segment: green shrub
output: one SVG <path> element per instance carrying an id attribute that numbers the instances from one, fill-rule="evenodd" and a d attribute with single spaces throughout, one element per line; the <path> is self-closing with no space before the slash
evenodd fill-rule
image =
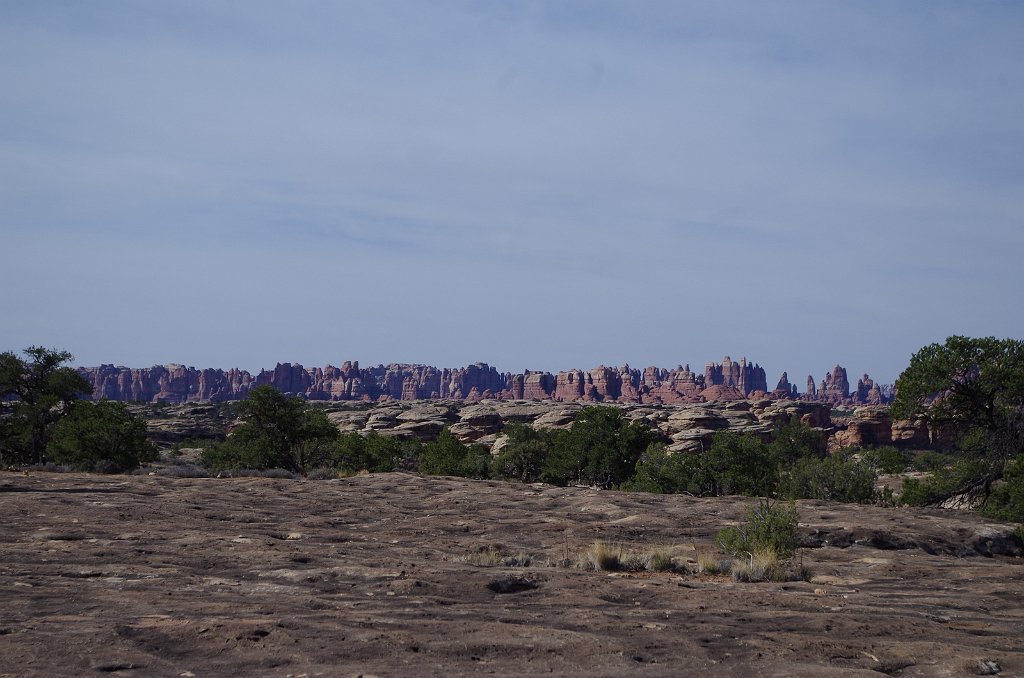
<path id="1" fill-rule="evenodd" d="M 793 577 L 790 573 L 786 563 L 781 560 L 778 553 L 773 548 L 761 548 L 753 551 L 731 565 L 730 569 L 732 578 L 736 581 L 745 583 L 766 581 L 779 582 L 785 582 L 797 577 Z"/>
<path id="2" fill-rule="evenodd" d="M 944 468 L 956 462 L 956 457 L 952 455 L 931 451 L 920 451 L 910 459 L 910 466 L 915 470 L 925 472 L 933 471 Z"/>
<path id="3" fill-rule="evenodd" d="M 792 557 L 796 547 L 795 531 L 798 524 L 798 514 L 795 507 L 792 503 L 781 505 L 768 499 L 761 499 L 758 504 L 747 511 L 745 522 L 738 526 L 725 528 L 718 533 L 715 543 L 727 554 L 735 558 L 750 557 L 756 552 L 772 551 L 780 558 Z"/>
<path id="4" fill-rule="evenodd" d="M 877 448 L 861 451 L 861 461 L 882 473 L 892 475 L 904 472 L 911 461 L 911 455 L 892 446 L 883 446 Z"/>
<path id="5" fill-rule="evenodd" d="M 46 449 L 47 461 L 69 465 L 79 470 L 109 472 L 131 470 L 146 462 L 153 461 L 159 456 L 155 446 L 147 440 L 145 421 L 131 414 L 124 403 L 107 401 L 75 401 L 70 406 L 67 415 L 57 421 Z"/>
<path id="6" fill-rule="evenodd" d="M 905 505 L 924 506 L 936 504 L 956 495 L 976 489 L 985 483 L 991 472 L 991 465 L 983 459 L 961 460 L 947 467 L 934 472 L 930 477 L 922 481 L 912 478 L 904 479 L 899 500 Z"/>
<path id="7" fill-rule="evenodd" d="M 324 409 L 308 405 L 302 398 L 286 396 L 272 386 L 264 385 L 252 389 L 245 400 L 237 405 L 238 412 L 243 421 L 223 443 L 216 443 L 205 448 L 202 457 L 204 464 L 215 471 L 246 469 L 260 470 L 277 468 L 304 474 L 310 468 L 317 468 L 331 463 L 334 451 L 334 444 L 340 432 L 328 419 Z"/>
<path id="8" fill-rule="evenodd" d="M 730 431 L 717 431 L 710 450 L 686 460 L 685 470 L 688 474 L 686 492 L 701 496 L 718 496 L 738 494 L 750 496 L 775 496 L 779 477 L 779 461 L 768 445 L 755 435 L 744 435 Z"/>
<path id="9" fill-rule="evenodd" d="M 446 429 L 442 430 L 437 440 L 423 445 L 419 459 L 419 470 L 423 473 L 431 475 L 445 475 L 472 478 L 487 478 L 491 455 L 482 445 L 465 445 Z"/>
<path id="10" fill-rule="evenodd" d="M 561 485 L 575 484 L 611 488 L 619 486 L 633 476 L 638 461 L 643 453 L 657 438 L 645 422 L 628 420 L 619 407 L 584 407 L 576 416 L 570 430 L 555 433 L 552 448 L 544 460 L 541 473 L 541 480 Z"/>
<path id="11" fill-rule="evenodd" d="M 508 436 L 507 443 L 494 458 L 491 464 L 492 477 L 525 482 L 536 482 L 541 478 L 544 461 L 554 445 L 555 434 L 548 429 L 536 429 L 525 424 L 512 423 L 505 427 L 504 434 Z"/>
<path id="12" fill-rule="evenodd" d="M 1002 483 L 993 486 L 990 494 L 981 508 L 981 513 L 994 519 L 1017 522 L 1024 522 L 1024 453 L 1006 463 L 1003 472 Z M 1018 529 L 1024 531 L 1024 527 Z"/>
<path id="13" fill-rule="evenodd" d="M 364 436 L 358 433 L 344 433 L 340 435 L 334 446 L 331 466 L 347 474 L 352 474 L 363 470 L 373 473 L 394 471 L 402 466 L 408 446 L 396 438 L 380 435 L 374 431 Z"/>
<path id="14" fill-rule="evenodd" d="M 697 461 L 694 454 L 686 453 L 668 453 L 664 444 L 659 442 L 650 445 L 639 460 L 633 477 L 623 484 L 622 490 L 668 494 L 687 492 L 689 479 L 692 474 L 692 468 Z"/>
<path id="15" fill-rule="evenodd" d="M 838 456 L 831 456 L 823 459 L 808 457 L 798 460 L 791 468 L 784 472 L 779 491 L 779 495 L 791 499 L 814 499 L 827 501 L 866 503 L 873 501 L 875 494 L 874 485 L 877 475 L 867 464 L 850 459 L 844 459 Z"/>
<path id="16" fill-rule="evenodd" d="M 805 458 L 823 458 L 826 453 L 826 439 L 823 432 L 806 425 L 794 418 L 784 425 L 777 427 L 768 446 L 769 453 L 782 465 L 788 465 Z"/>
<path id="17" fill-rule="evenodd" d="M 47 463 L 46 451 L 58 421 L 68 414 L 72 406 L 78 399 L 91 393 L 93 388 L 75 369 L 61 365 L 73 359 L 70 353 L 33 346 L 24 350 L 25 360 L 10 352 L 0 353 L 0 466 Z"/>

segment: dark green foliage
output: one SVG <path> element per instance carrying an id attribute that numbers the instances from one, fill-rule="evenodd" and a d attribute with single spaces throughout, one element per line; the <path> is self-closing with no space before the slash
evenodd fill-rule
<path id="1" fill-rule="evenodd" d="M 781 505 L 768 499 L 761 499 L 757 506 L 748 509 L 745 522 L 739 526 L 726 528 L 717 533 L 716 543 L 725 553 L 733 557 L 742 557 L 751 555 L 758 551 L 772 551 L 781 558 L 791 557 L 795 551 L 796 545 L 795 531 L 798 524 L 798 514 L 795 507 L 792 503 Z"/>
<path id="2" fill-rule="evenodd" d="M 878 472 L 892 475 L 902 473 L 907 467 L 911 460 L 911 455 L 892 446 L 883 446 L 877 448 L 861 451 L 861 461 Z"/>
<path id="3" fill-rule="evenodd" d="M 1019 522 L 1024 522 L 1024 453 L 1006 463 L 1002 475 L 1003 483 L 994 485 L 989 496 L 981 508 L 981 512 L 986 516 L 1000 520 Z"/>
<path id="4" fill-rule="evenodd" d="M 664 443 L 652 443 L 644 453 L 638 463 L 633 477 L 621 486 L 624 490 L 667 494 L 688 492 L 689 479 L 692 474 L 697 455 L 686 453 L 669 454 Z"/>
<path id="5" fill-rule="evenodd" d="M 437 440 L 423 445 L 419 459 L 419 470 L 423 473 L 431 475 L 446 475 L 480 479 L 487 477 L 490 461 L 490 454 L 482 445 L 465 445 L 445 428 L 440 434 Z"/>
<path id="6" fill-rule="evenodd" d="M 875 471 L 866 463 L 835 455 L 821 459 L 813 457 L 807 457 L 800 459 L 784 472 L 779 487 L 779 495 L 791 499 L 814 499 L 826 501 L 865 503 L 873 501 L 875 497 L 874 483 L 876 479 Z"/>
<path id="7" fill-rule="evenodd" d="M 142 463 L 156 460 L 158 453 L 155 446 L 148 441 L 145 422 L 140 418 L 132 415 L 124 403 L 105 401 L 96 402 L 76 401 L 70 407 L 68 413 L 57 422 L 46 450 L 47 459 L 52 462 L 71 466 L 79 470 L 91 471 L 95 470 L 122 471 L 134 469 Z"/>
<path id="8" fill-rule="evenodd" d="M 76 400 L 91 393 L 91 386 L 76 370 L 61 365 L 73 359 L 70 353 L 32 346 L 23 351 L 27 359 L 20 358 L 12 352 L 0 353 L 0 464 L 33 464 L 45 462 L 45 451 L 57 422 Z"/>
<path id="9" fill-rule="evenodd" d="M 779 477 L 779 462 L 771 447 L 755 435 L 744 435 L 730 431 L 717 431 L 708 452 L 693 457 L 692 474 L 688 481 L 687 492 L 701 496 L 717 496 L 738 494 L 752 496 L 775 496 Z"/>
<path id="10" fill-rule="evenodd" d="M 913 455 L 910 462 L 911 468 L 918 471 L 927 472 L 943 469 L 951 465 L 957 461 L 956 456 L 932 451 L 925 450 Z"/>
<path id="11" fill-rule="evenodd" d="M 782 465 L 788 465 L 805 458 L 823 458 L 826 453 L 826 441 L 823 432 L 805 425 L 795 418 L 784 425 L 777 427 L 768 446 L 769 453 Z"/>
<path id="12" fill-rule="evenodd" d="M 823 439 L 821 433 L 795 421 L 776 430 L 776 436 L 771 443 L 765 443 L 759 436 L 726 431 L 717 432 L 709 449 L 702 453 L 667 453 L 663 446 L 655 445 L 648 449 L 637 465 L 635 476 L 624 486 L 631 490 L 667 493 L 687 493 L 700 496 L 718 496 L 736 494 L 752 496 L 776 496 L 784 470 L 803 460 L 818 461 L 823 455 Z"/>
<path id="13" fill-rule="evenodd" d="M 403 467 L 411 441 L 400 441 L 396 438 L 383 436 L 375 432 L 371 432 L 365 436 L 355 433 L 345 433 L 340 436 L 336 444 L 334 452 L 333 466 L 346 474 L 350 474 L 365 470 L 373 473 L 393 471 Z"/>
<path id="14" fill-rule="evenodd" d="M 536 429 L 525 424 L 512 423 L 505 427 L 504 434 L 508 436 L 507 444 L 494 458 L 491 464 L 491 477 L 528 482 L 535 482 L 540 480 L 545 459 L 555 443 L 555 433 L 547 429 Z"/>
<path id="15" fill-rule="evenodd" d="M 1005 460 L 1024 452 L 1024 342 L 1019 340 L 954 336 L 948 338 L 944 344 L 932 344 L 921 349 L 912 356 L 910 364 L 897 381 L 893 412 L 894 418 L 904 419 L 925 413 L 933 426 L 951 432 L 957 440 L 961 449 L 973 455 Z"/>
<path id="16" fill-rule="evenodd" d="M 982 491 L 994 474 L 991 462 L 983 459 L 969 459 L 958 461 L 946 467 L 938 469 L 928 478 L 922 481 L 914 478 L 905 478 L 902 484 L 900 500 L 903 504 L 921 506 L 932 505 L 959 494 Z"/>
<path id="17" fill-rule="evenodd" d="M 321 467 L 332 461 L 338 430 L 329 420 L 322 409 L 308 405 L 299 397 L 289 398 L 271 386 L 265 385 L 251 390 L 246 400 L 238 403 L 238 413 L 243 421 L 231 434 L 225 442 L 212 445 L 204 450 L 203 463 L 215 471 L 242 469 L 265 469 L 278 468 L 303 474 L 310 468 Z"/>
<path id="18" fill-rule="evenodd" d="M 630 422 L 617 407 L 584 407 L 576 416 L 570 429 L 556 434 L 553 447 L 544 462 L 541 479 L 559 485 L 575 484 L 608 488 L 616 487 L 632 477 L 639 459 L 648 446 L 656 440 L 656 436 L 644 422 Z"/>

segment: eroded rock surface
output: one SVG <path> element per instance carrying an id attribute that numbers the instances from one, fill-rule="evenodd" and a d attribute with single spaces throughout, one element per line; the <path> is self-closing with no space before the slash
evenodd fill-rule
<path id="1" fill-rule="evenodd" d="M 810 582 L 740 584 L 725 578 L 676 573 L 604 573 L 555 566 L 599 541 L 666 553 L 681 567 L 709 549 L 718 530 L 739 521 L 752 499 L 652 495 L 387 474 L 328 481 L 0 473 L 0 588 L 0 653 L 4 674 L 23 676 L 82 675 L 457 675 L 484 672 L 500 675 L 705 675 L 728 676 L 969 675 L 980 666 L 997 667 L 1002 676 L 1024 675 L 1022 560 L 990 553 L 1005 551 L 1009 528 L 980 520 L 972 513 L 799 502 L 802 563 L 815 573 Z M 473 564 L 469 555 L 488 551 L 513 555 L 519 566 Z"/>

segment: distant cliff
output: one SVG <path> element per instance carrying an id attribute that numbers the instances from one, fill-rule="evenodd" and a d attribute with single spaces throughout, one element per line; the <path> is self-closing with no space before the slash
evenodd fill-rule
<path id="1" fill-rule="evenodd" d="M 743 358 L 737 363 L 727 356 L 721 363 L 707 362 L 703 375 L 692 372 L 688 365 L 672 369 L 599 366 L 588 371 L 502 373 L 485 363 L 442 369 L 425 365 L 393 364 L 362 368 L 358 362 L 344 362 L 340 367 L 306 368 L 299 364 L 281 363 L 271 370 L 263 370 L 255 375 L 243 370 L 198 369 L 175 364 L 137 369 L 108 365 L 78 369 L 93 386 L 93 398 L 127 401 L 168 402 L 222 401 L 244 399 L 252 387 L 269 384 L 284 392 L 299 395 L 311 400 L 363 400 L 367 401 L 445 399 L 476 401 L 485 399 L 660 403 L 679 403 L 785 397 L 837 404 L 883 403 L 882 389 L 865 375 L 852 393 L 844 369 L 837 365 L 818 388 L 808 376 L 809 392 L 800 396 L 784 372 L 775 390 L 768 393 L 765 369 Z"/>

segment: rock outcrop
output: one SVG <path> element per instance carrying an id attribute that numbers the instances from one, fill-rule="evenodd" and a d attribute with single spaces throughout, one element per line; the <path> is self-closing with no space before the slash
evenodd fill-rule
<path id="1" fill-rule="evenodd" d="M 772 397 L 788 399 L 795 399 L 798 395 L 798 393 L 795 385 L 790 384 L 787 372 L 783 372 L 781 377 L 774 391 L 770 394 Z"/>
<path id="2" fill-rule="evenodd" d="M 755 390 L 768 391 L 765 372 L 758 364 L 748 364 L 745 357 L 737 363 L 732 361 L 729 356 L 725 356 L 721 364 L 710 362 L 705 365 L 705 381 L 709 386 L 718 385 L 735 388 L 745 396 Z"/>
<path id="3" fill-rule="evenodd" d="M 850 396 L 850 387 L 846 369 L 837 364 L 830 373 L 825 376 L 820 385 L 817 392 L 817 399 L 827 402 L 837 403 L 841 403 L 848 400 Z"/>
<path id="4" fill-rule="evenodd" d="M 857 447 L 891 445 L 893 441 L 892 436 L 892 420 L 889 408 L 885 406 L 865 406 L 856 408 L 853 416 L 847 425 L 846 430 L 837 432 L 835 436 L 835 442 L 840 447 Z"/>

